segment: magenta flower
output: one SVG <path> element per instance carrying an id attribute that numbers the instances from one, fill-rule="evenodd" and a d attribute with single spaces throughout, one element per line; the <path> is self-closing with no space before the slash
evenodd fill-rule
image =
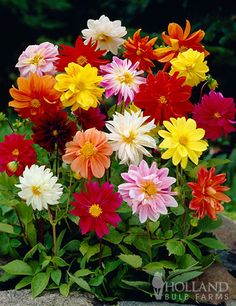
<path id="1" fill-rule="evenodd" d="M 225 137 L 229 133 L 235 131 L 235 127 L 233 125 L 236 121 L 233 121 L 235 117 L 236 111 L 233 98 L 226 98 L 219 92 L 215 92 L 214 90 L 210 90 L 209 96 L 205 94 L 202 98 L 201 103 L 194 106 L 193 117 L 196 121 L 199 128 L 203 128 L 205 131 L 205 138 L 209 139 L 214 140 L 224 135 Z"/>
<path id="2" fill-rule="evenodd" d="M 53 43 L 45 42 L 38 45 L 29 45 L 22 53 L 18 59 L 18 61 L 15 67 L 19 68 L 20 74 L 24 77 L 28 77 L 30 73 L 36 73 L 40 76 L 47 75 L 53 75 L 56 73 L 56 69 L 54 65 L 55 62 L 58 58 L 58 46 L 53 45 Z"/>
<path id="3" fill-rule="evenodd" d="M 175 183 L 176 179 L 168 176 L 169 170 L 166 168 L 158 169 L 156 164 L 154 161 L 149 169 L 148 165 L 145 160 L 142 160 L 139 166 L 134 165 L 130 165 L 127 173 L 121 173 L 122 178 L 127 182 L 118 186 L 119 191 L 124 200 L 131 207 L 134 214 L 138 214 L 141 223 L 143 223 L 148 219 L 149 219 L 155 222 L 159 218 L 161 214 L 167 214 L 167 207 L 177 207 L 177 201 L 171 196 L 177 194 L 171 191 L 171 185 Z"/>
<path id="4" fill-rule="evenodd" d="M 101 86 L 105 87 L 106 91 L 105 92 L 106 99 L 107 98 L 118 95 L 118 104 L 120 104 L 123 98 L 126 105 L 131 101 L 133 101 L 134 95 L 136 93 L 139 91 L 139 85 L 145 83 L 145 78 L 138 76 L 144 72 L 141 70 L 137 71 L 138 65 L 139 67 L 139 62 L 137 62 L 133 65 L 131 61 L 127 59 L 123 60 L 118 58 L 119 57 L 114 56 L 112 62 L 106 65 L 100 65 L 101 72 L 105 75 L 103 75 L 104 80 L 101 82 Z"/>

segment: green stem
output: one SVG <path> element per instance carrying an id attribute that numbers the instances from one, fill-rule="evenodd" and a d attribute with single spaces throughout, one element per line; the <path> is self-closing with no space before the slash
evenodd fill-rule
<path id="1" fill-rule="evenodd" d="M 52 227 L 53 237 L 54 252 L 54 256 L 57 256 L 57 249 L 56 234 L 56 224 L 54 223 L 52 214 L 49 207 L 48 208 L 48 212 L 50 223 Z"/>
<path id="2" fill-rule="evenodd" d="M 99 267 L 101 270 L 102 266 L 102 239 L 99 239 L 99 245 L 100 249 L 99 254 Z"/>
<path id="3" fill-rule="evenodd" d="M 179 172 L 178 165 L 176 165 L 176 184 L 178 188 L 179 186 Z"/>
<path id="4" fill-rule="evenodd" d="M 6 118 L 7 122 L 13 133 L 15 133 L 15 131 L 12 124 L 11 123 L 8 118 Z"/>

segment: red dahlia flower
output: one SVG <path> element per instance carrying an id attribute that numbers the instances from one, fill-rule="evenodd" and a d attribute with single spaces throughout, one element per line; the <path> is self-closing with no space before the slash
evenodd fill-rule
<path id="1" fill-rule="evenodd" d="M 87 130 L 87 129 L 95 127 L 98 130 L 103 130 L 104 124 L 105 126 L 105 121 L 104 121 L 106 117 L 101 111 L 100 108 L 92 108 L 92 107 L 87 110 L 87 111 L 80 108 L 75 111 L 74 112 L 75 117 L 76 116 L 78 124 L 80 125 L 83 130 Z"/>
<path id="2" fill-rule="evenodd" d="M 85 45 L 81 36 L 78 36 L 78 37 L 75 43 L 75 47 L 68 46 L 63 44 L 60 45 L 59 52 L 58 60 L 56 61 L 55 66 L 56 66 L 58 71 L 64 71 L 64 68 L 68 66 L 69 63 L 74 62 L 82 66 L 84 66 L 89 63 L 90 65 L 94 67 L 98 67 L 109 62 L 108 60 L 100 58 L 106 53 L 106 50 L 96 50 L 97 48 L 97 42 L 93 45 L 91 39 L 86 46 L 86 43 Z"/>
<path id="3" fill-rule="evenodd" d="M 198 182 L 189 182 L 188 185 L 193 190 L 192 192 L 193 198 L 190 202 L 189 208 L 193 210 L 196 210 L 196 214 L 198 214 L 198 218 L 202 219 L 207 214 L 211 219 L 216 220 L 217 218 L 216 213 L 224 211 L 224 207 L 220 204 L 223 202 L 229 202 L 232 200 L 222 192 L 229 190 L 229 188 L 225 186 L 221 186 L 226 180 L 226 173 L 215 175 L 215 167 L 211 168 L 208 172 L 207 168 L 201 167 L 198 172 Z"/>
<path id="4" fill-rule="evenodd" d="M 14 175 L 19 176 L 22 174 L 26 166 L 32 166 L 36 161 L 36 153 L 33 147 L 32 148 L 33 142 L 32 140 L 26 140 L 23 135 L 16 134 L 12 134 L 8 136 L 6 135 L 3 142 L 0 143 L 0 172 L 6 171 L 6 173 L 10 176 Z"/>
<path id="5" fill-rule="evenodd" d="M 123 56 L 128 59 L 130 59 L 133 64 L 134 64 L 139 61 L 139 69 L 145 71 L 149 73 L 152 73 L 151 67 L 155 66 L 153 62 L 153 60 L 157 60 L 158 58 L 153 49 L 153 47 L 157 39 L 157 37 L 155 37 L 149 40 L 149 36 L 148 36 L 141 38 L 140 36 L 141 28 L 134 33 L 133 38 L 129 37 L 128 37 L 127 41 L 124 42 L 124 45 L 125 51 Z"/>
<path id="6" fill-rule="evenodd" d="M 225 98 L 219 91 L 218 93 L 212 90 L 211 90 L 209 94 L 203 96 L 200 104 L 194 106 L 193 113 L 193 118 L 196 120 L 198 127 L 205 129 L 205 137 L 209 139 L 214 140 L 224 135 L 225 137 L 229 133 L 235 131 L 235 127 L 233 125 L 236 121 L 233 121 L 235 117 L 236 110 L 233 98 Z"/>
<path id="7" fill-rule="evenodd" d="M 109 224 L 116 227 L 121 220 L 120 216 L 115 212 L 121 204 L 122 200 L 119 194 L 114 192 L 113 186 L 107 182 L 100 186 L 99 186 L 98 182 L 87 182 L 86 185 L 87 192 L 83 191 L 79 193 L 74 193 L 74 197 L 75 201 L 70 204 L 76 208 L 70 212 L 72 214 L 80 217 L 79 224 L 83 234 L 90 232 L 95 230 L 98 237 L 100 238 L 104 235 L 109 233 L 108 223 Z"/>
<path id="8" fill-rule="evenodd" d="M 64 154 L 64 151 L 66 142 L 70 142 L 77 131 L 76 122 L 68 120 L 68 113 L 64 111 L 60 111 L 52 113 L 46 113 L 41 116 L 38 120 L 36 124 L 32 128 L 33 133 L 33 138 L 34 142 L 38 144 L 45 149 L 51 153 L 55 150 L 57 144 L 59 151 Z"/>
<path id="9" fill-rule="evenodd" d="M 192 111 L 192 105 L 189 99 L 191 96 L 191 87 L 187 85 L 182 85 L 185 81 L 185 77 L 177 78 L 178 72 L 171 76 L 167 73 L 159 70 L 156 76 L 150 74 L 148 75 L 146 83 L 140 85 L 139 92 L 135 95 L 134 100 L 134 104 L 138 107 L 144 110 L 144 115 L 150 116 L 151 119 L 155 118 L 155 123 L 161 125 L 164 120 L 169 120 L 170 116 L 175 118 L 184 116 Z"/>

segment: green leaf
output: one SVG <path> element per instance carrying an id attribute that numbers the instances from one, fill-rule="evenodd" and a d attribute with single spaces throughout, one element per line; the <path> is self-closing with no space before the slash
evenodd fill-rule
<path id="1" fill-rule="evenodd" d="M 111 228 L 109 234 L 103 237 L 103 239 L 114 244 L 119 244 L 122 240 L 124 236 L 124 234 L 119 233 L 115 228 Z"/>
<path id="2" fill-rule="evenodd" d="M 194 239 L 205 246 L 208 246 L 206 247 L 214 249 L 219 250 L 227 250 L 227 246 L 223 244 L 223 243 L 218 240 L 214 238 L 203 238 L 199 239 Z"/>
<path id="3" fill-rule="evenodd" d="M 58 236 L 56 245 L 57 247 L 57 254 L 58 254 L 61 247 L 61 244 L 63 239 L 66 232 L 66 229 L 62 230 Z"/>
<path id="4" fill-rule="evenodd" d="M 173 254 L 176 255 L 181 256 L 185 253 L 185 249 L 184 245 L 181 241 L 173 239 L 169 240 L 168 240 L 166 245 L 168 252 L 169 250 L 169 255 Z"/>
<path id="5" fill-rule="evenodd" d="M 51 279 L 57 284 L 55 285 L 59 285 L 61 280 L 62 273 L 60 269 L 55 269 L 57 270 L 53 270 L 51 273 Z"/>
<path id="6" fill-rule="evenodd" d="M 0 267 L 2 269 L 8 273 L 14 275 L 31 275 L 33 274 L 32 269 L 28 264 L 21 260 L 13 260 L 12 262 L 8 263 L 5 265 Z"/>
<path id="7" fill-rule="evenodd" d="M 14 226 L 12 226 L 12 225 L 0 222 L 0 232 L 4 232 L 10 234 L 18 235 L 14 230 Z"/>
<path id="8" fill-rule="evenodd" d="M 196 257 L 197 259 L 201 259 L 202 256 L 200 248 L 194 243 L 191 241 L 185 240 L 187 241 L 185 241 L 187 245 L 192 252 Z"/>
<path id="9" fill-rule="evenodd" d="M 156 222 L 149 221 L 148 224 L 148 228 L 151 233 L 154 234 L 157 229 L 160 225 L 160 221 L 156 221 Z"/>
<path id="10" fill-rule="evenodd" d="M 68 284 L 61 284 L 59 288 L 60 294 L 65 297 L 67 297 L 69 295 L 70 289 L 70 285 Z"/>
<path id="11" fill-rule="evenodd" d="M 100 275 L 102 274 L 96 276 L 96 277 L 91 279 L 89 283 L 90 286 L 99 286 L 103 283 L 104 277 L 104 275 Z"/>
<path id="12" fill-rule="evenodd" d="M 35 226 L 33 222 L 32 222 L 28 224 L 27 227 L 26 231 L 27 237 L 30 243 L 31 247 L 35 246 L 37 243 L 37 232 Z"/>
<path id="13" fill-rule="evenodd" d="M 120 254 L 118 257 L 124 262 L 133 267 L 134 268 L 140 268 L 142 265 L 142 258 L 140 256 L 136 255 L 130 255 Z"/>
<path id="14" fill-rule="evenodd" d="M 41 272 L 37 274 L 33 277 L 31 284 L 31 289 L 33 298 L 34 298 L 44 291 L 44 290 L 47 286 L 49 281 L 50 275 L 50 273 L 46 272 Z"/>
<path id="15" fill-rule="evenodd" d="M 72 240 L 66 244 L 63 248 L 65 250 L 71 252 L 77 252 L 79 250 L 81 242 L 77 240 Z"/>
<path id="16" fill-rule="evenodd" d="M 39 250 L 41 251 L 46 249 L 45 248 L 41 243 L 39 243 L 37 244 L 26 253 L 23 259 L 25 261 L 26 261 L 31 258 L 32 258 L 36 251 Z"/>
<path id="17" fill-rule="evenodd" d="M 73 275 L 68 272 L 67 272 L 69 275 L 72 281 L 74 282 L 80 287 L 86 291 L 91 292 L 91 289 L 88 283 L 88 282 L 81 278 L 79 278 Z"/>
<path id="18" fill-rule="evenodd" d="M 207 166 L 210 167 L 216 167 L 216 166 L 228 164 L 232 162 L 231 160 L 227 159 L 223 158 L 225 159 L 219 158 L 211 158 L 213 159 L 209 159 L 207 162 Z"/>
<path id="19" fill-rule="evenodd" d="M 122 280 L 123 283 L 127 285 L 135 288 L 143 292 L 144 292 L 150 296 L 151 296 L 153 295 L 154 294 L 146 290 L 150 289 L 150 284 L 149 282 L 139 281 L 132 281 Z"/>
<path id="20" fill-rule="evenodd" d="M 66 261 L 59 257 L 55 256 L 52 258 L 52 262 L 59 267 L 64 267 L 69 265 Z"/>
<path id="21" fill-rule="evenodd" d="M 184 214 L 185 211 L 183 206 L 179 205 L 176 207 L 172 207 L 170 208 L 171 212 L 175 214 L 177 216 Z"/>
<path id="22" fill-rule="evenodd" d="M 190 254 L 185 254 L 179 258 L 178 263 L 178 267 L 182 269 L 184 269 L 198 264 L 199 262 L 194 259 Z"/>
<path id="23" fill-rule="evenodd" d="M 202 219 L 198 221 L 198 230 L 202 231 L 203 232 L 211 232 L 215 230 L 217 228 L 222 224 L 222 220 L 219 216 L 217 220 L 213 220 L 207 217 L 207 216 Z"/>
<path id="24" fill-rule="evenodd" d="M 117 261 L 108 261 L 105 266 L 104 273 L 104 275 L 106 275 L 111 272 L 115 270 L 121 263 L 121 261 L 119 260 L 115 260 Z"/>
<path id="25" fill-rule="evenodd" d="M 27 276 L 23 278 L 17 283 L 17 285 L 15 287 L 16 291 L 17 290 L 21 289 L 27 286 L 31 283 L 32 279 L 32 276 Z"/>
<path id="26" fill-rule="evenodd" d="M 77 270 L 74 274 L 74 276 L 79 277 L 81 277 L 89 275 L 94 273 L 94 272 L 88 269 L 79 269 L 81 270 Z"/>
<path id="27" fill-rule="evenodd" d="M 32 206 L 27 206 L 25 202 L 22 202 L 18 204 L 17 207 L 18 214 L 21 221 L 25 226 L 33 220 L 33 211 Z"/>
<path id="28" fill-rule="evenodd" d="M 143 267 L 143 270 L 147 273 L 153 275 L 160 269 L 163 268 L 163 264 L 162 264 L 159 262 L 152 262 L 150 263 L 149 263 Z"/>
<path id="29" fill-rule="evenodd" d="M 182 282 L 186 282 L 195 278 L 201 275 L 202 273 L 203 275 L 203 271 L 189 271 L 191 272 L 187 272 L 176 276 L 170 279 L 170 281 L 175 283 Z"/>

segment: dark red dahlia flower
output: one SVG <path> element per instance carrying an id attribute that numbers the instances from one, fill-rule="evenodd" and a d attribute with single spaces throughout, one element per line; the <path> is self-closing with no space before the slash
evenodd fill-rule
<path id="1" fill-rule="evenodd" d="M 87 111 L 80 108 L 74 112 L 74 113 L 77 118 L 77 121 L 83 130 L 86 130 L 94 127 L 99 130 L 102 130 L 105 124 L 105 120 L 106 116 L 101 112 L 100 108 L 89 108 Z"/>
<path id="2" fill-rule="evenodd" d="M 22 174 L 26 166 L 32 166 L 36 161 L 36 153 L 33 147 L 32 148 L 33 142 L 32 140 L 26 140 L 23 135 L 16 134 L 12 134 L 8 136 L 6 135 L 3 142 L 0 143 L 0 172 L 6 171 L 6 173 L 10 176 L 14 175 L 19 176 Z"/>
<path id="3" fill-rule="evenodd" d="M 38 119 L 36 124 L 32 128 L 33 134 L 33 138 L 34 142 L 42 147 L 51 153 L 55 150 L 57 144 L 59 152 L 64 153 L 65 146 L 66 142 L 70 141 L 73 137 L 77 131 L 76 122 L 68 120 L 68 113 L 64 111 L 58 111 L 60 112 L 49 113 L 45 113 Z"/>

